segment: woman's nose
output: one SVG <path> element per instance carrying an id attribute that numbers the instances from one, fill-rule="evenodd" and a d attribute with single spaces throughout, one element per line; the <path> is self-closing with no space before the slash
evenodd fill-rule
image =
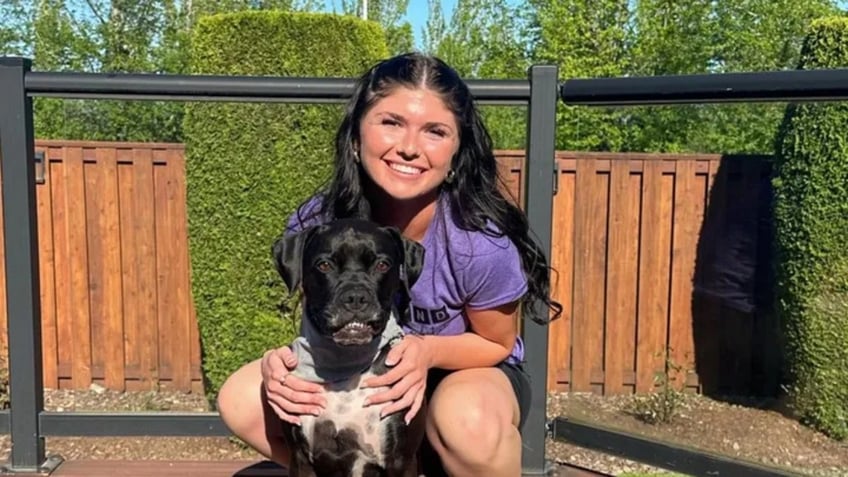
<path id="1" fill-rule="evenodd" d="M 419 150 L 416 136 L 411 131 L 404 135 L 397 148 L 400 155 L 405 159 L 409 160 L 413 159 L 419 155 Z"/>

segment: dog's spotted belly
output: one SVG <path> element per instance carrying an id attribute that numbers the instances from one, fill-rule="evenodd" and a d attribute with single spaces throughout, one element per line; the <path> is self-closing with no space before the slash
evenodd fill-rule
<path id="1" fill-rule="evenodd" d="M 300 416 L 303 434 L 309 449 L 310 457 L 316 467 L 326 464 L 333 467 L 351 469 L 351 476 L 361 475 L 366 465 L 370 464 L 382 467 L 386 465 L 383 449 L 385 422 L 379 415 L 382 404 L 364 406 L 365 397 L 387 388 L 359 388 L 360 382 L 373 375 L 369 373 L 343 382 L 325 385 L 326 407 L 319 416 L 304 415 Z"/>

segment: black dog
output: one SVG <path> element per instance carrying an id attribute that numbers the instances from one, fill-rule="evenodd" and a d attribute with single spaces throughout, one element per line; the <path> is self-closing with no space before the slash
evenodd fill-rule
<path id="1" fill-rule="evenodd" d="M 379 404 L 363 408 L 363 399 L 375 389 L 358 389 L 361 379 L 386 372 L 385 358 L 391 346 L 403 336 L 398 319 L 403 318 L 408 301 L 408 292 L 421 270 L 424 250 L 420 244 L 403 238 L 397 229 L 382 227 L 364 220 L 347 219 L 312 227 L 280 239 L 274 244 L 273 253 L 278 271 L 291 292 L 301 286 L 304 301 L 300 335 L 291 346 L 299 361 L 293 374 L 323 383 L 328 404 L 320 416 L 300 415 L 301 427 L 282 422 L 284 434 L 291 453 L 290 476 L 417 476 L 417 450 L 424 437 L 424 411 L 418 412 L 408 426 L 404 421 L 405 410 L 379 419 Z"/>

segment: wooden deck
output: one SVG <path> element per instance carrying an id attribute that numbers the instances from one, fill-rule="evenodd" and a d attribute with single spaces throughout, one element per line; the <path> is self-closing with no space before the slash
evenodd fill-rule
<path id="1" fill-rule="evenodd" d="M 63 462 L 50 476 L 57 477 L 212 477 L 284 477 L 288 474 L 284 469 L 272 463 L 264 461 L 163 461 L 80 460 Z"/>
<path id="2" fill-rule="evenodd" d="M 72 460 L 62 462 L 49 476 L 54 477 L 283 477 L 287 475 L 285 469 L 267 461 L 135 461 L 113 460 Z M 607 475 L 591 471 L 559 465 L 553 475 L 557 477 L 589 477 Z"/>

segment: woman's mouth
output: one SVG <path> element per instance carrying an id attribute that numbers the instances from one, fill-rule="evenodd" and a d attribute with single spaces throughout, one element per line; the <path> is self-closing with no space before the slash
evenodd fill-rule
<path id="1" fill-rule="evenodd" d="M 396 163 L 388 161 L 385 161 L 389 167 L 394 171 L 400 174 L 407 176 L 416 176 L 421 174 L 424 172 L 422 169 L 415 167 L 409 165 Z"/>

